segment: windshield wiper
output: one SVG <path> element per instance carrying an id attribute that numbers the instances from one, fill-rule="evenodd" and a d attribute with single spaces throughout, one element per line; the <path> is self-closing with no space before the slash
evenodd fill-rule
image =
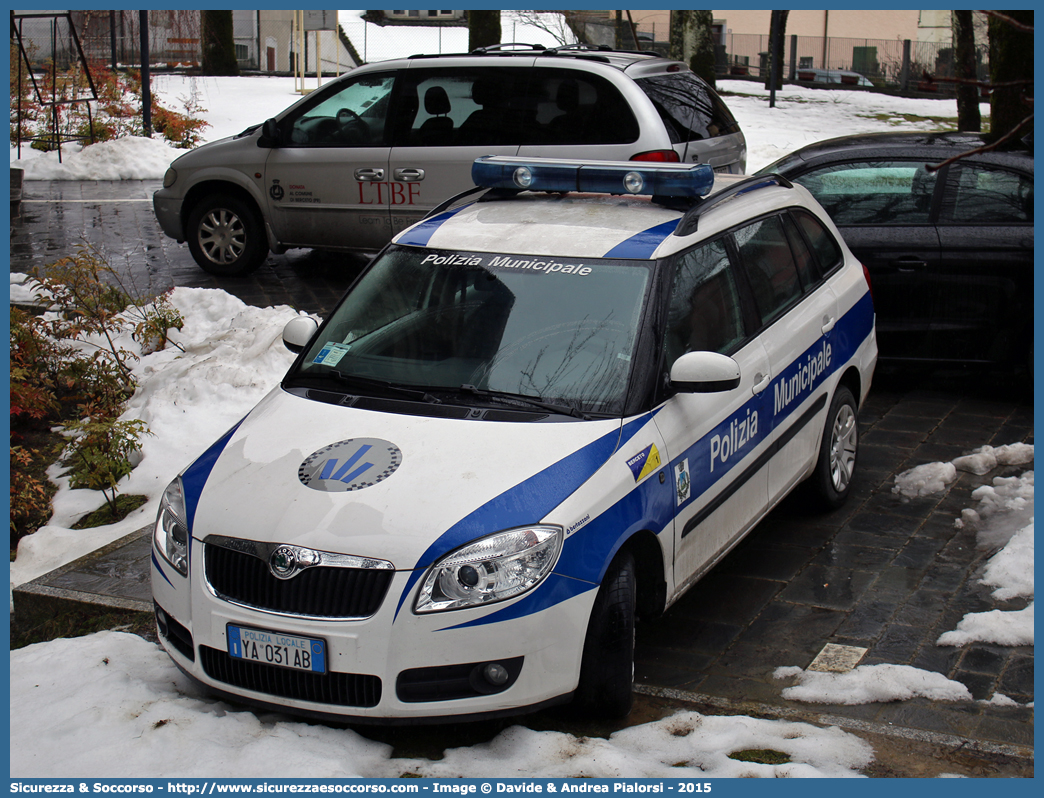
<path id="1" fill-rule="evenodd" d="M 513 405 L 523 404 L 532 407 L 585 420 L 591 420 L 591 416 L 571 406 L 552 403 L 524 395 L 501 391 L 492 391 L 478 388 L 470 384 L 463 384 L 459 387 L 458 391 L 485 399 Z"/>
<path id="2" fill-rule="evenodd" d="M 297 373 L 298 378 L 306 379 L 310 377 L 318 379 L 329 378 L 343 385 L 370 388 L 406 398 L 433 404 L 442 404 L 441 400 L 424 389 L 416 388 L 410 388 L 387 381 L 345 373 L 333 368 L 318 373 L 306 374 Z"/>

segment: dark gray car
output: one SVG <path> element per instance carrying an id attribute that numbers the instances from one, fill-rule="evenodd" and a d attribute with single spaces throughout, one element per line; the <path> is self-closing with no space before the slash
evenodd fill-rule
<path id="1" fill-rule="evenodd" d="M 881 359 L 889 361 L 1027 365 L 1032 355 L 1033 305 L 1033 153 L 1020 144 L 1003 151 L 978 152 L 986 143 L 980 135 L 965 133 L 885 133 L 842 137 L 809 145 L 762 169 L 759 173 L 777 173 L 805 186 L 827 210 L 850 248 L 871 274 Z M 968 154 L 936 171 L 927 169 L 960 154 Z"/>
<path id="2" fill-rule="evenodd" d="M 739 126 L 717 93 L 683 64 L 650 54 L 574 47 L 550 49 L 527 46 L 500 46 L 458 56 L 417 56 L 362 66 L 308 95 L 281 114 L 234 137 L 208 144 L 174 161 L 153 201 L 162 230 L 178 241 L 187 241 L 196 262 L 210 272 L 226 275 L 245 274 L 258 267 L 268 253 L 298 246 L 373 252 L 447 198 L 471 187 L 471 164 L 484 155 L 707 163 L 719 172 L 743 173 L 747 149 Z"/>

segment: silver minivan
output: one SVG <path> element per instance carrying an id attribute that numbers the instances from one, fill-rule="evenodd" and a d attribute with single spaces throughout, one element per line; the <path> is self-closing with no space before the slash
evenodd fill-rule
<path id="1" fill-rule="evenodd" d="M 653 55 L 573 46 L 550 49 L 529 45 L 500 45 L 463 55 L 419 56 L 364 65 L 306 96 L 278 116 L 230 138 L 210 143 L 175 160 L 154 197 L 155 213 L 166 235 L 187 243 L 196 262 L 206 271 L 227 276 L 247 274 L 261 265 L 268 253 L 301 247 L 373 252 L 447 199 L 471 187 L 471 164 L 486 155 L 705 163 L 720 172 L 739 174 L 745 170 L 746 144 L 737 122 L 716 92 L 684 64 Z"/>

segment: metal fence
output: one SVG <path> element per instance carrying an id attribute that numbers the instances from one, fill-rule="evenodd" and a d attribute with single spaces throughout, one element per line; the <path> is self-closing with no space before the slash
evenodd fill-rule
<path id="1" fill-rule="evenodd" d="M 458 21 L 430 21 L 422 27 L 381 26 L 359 20 L 345 21 L 338 30 L 307 34 L 302 47 L 288 19 L 278 18 L 283 12 L 236 12 L 234 36 L 240 69 L 285 74 L 292 72 L 303 59 L 308 74 L 320 67 L 324 74 L 339 73 L 357 64 L 379 61 L 403 55 L 403 40 L 416 45 L 416 52 L 446 53 L 467 51 L 468 29 Z M 848 70 L 862 74 L 878 87 L 916 89 L 925 74 L 944 79 L 954 76 L 953 48 L 948 44 L 902 40 L 791 36 L 786 37 L 782 75 L 785 80 L 801 80 L 801 70 Z M 130 68 L 140 65 L 139 12 L 127 10 L 109 11 L 74 11 L 69 13 L 88 59 Z M 200 14 L 198 10 L 161 10 L 148 12 L 149 63 L 156 68 L 194 67 L 200 60 Z M 77 60 L 65 22 L 19 15 L 12 18 L 20 33 L 28 56 L 36 68 L 70 69 Z M 718 75 L 768 77 L 769 35 L 725 34 L 717 46 Z M 632 38 L 629 24 L 624 26 L 624 47 L 668 53 L 668 26 L 638 24 Z M 584 36 L 596 43 L 614 44 L 617 32 L 612 20 L 584 19 Z M 519 41 L 521 21 L 517 11 L 502 24 L 503 41 Z M 574 40 L 574 33 L 559 19 L 544 22 L 559 28 L 549 31 L 566 41 Z M 987 79 L 987 47 L 977 47 L 980 79 Z M 941 91 L 953 90 L 944 82 L 931 87 Z"/>
<path id="2" fill-rule="evenodd" d="M 899 40 L 826 37 L 788 36 L 785 43 L 782 76 L 788 80 L 801 80 L 801 70 L 843 70 L 859 73 L 878 87 L 913 88 L 924 83 L 923 77 L 926 73 L 934 79 L 954 77 L 953 46 L 946 43 Z M 746 75 L 767 78 L 769 66 L 769 35 L 727 34 L 720 50 L 718 68 L 719 74 Z M 980 79 L 987 80 L 987 48 L 981 45 L 977 50 Z M 950 90 L 950 84 L 940 83 L 934 89 Z"/>

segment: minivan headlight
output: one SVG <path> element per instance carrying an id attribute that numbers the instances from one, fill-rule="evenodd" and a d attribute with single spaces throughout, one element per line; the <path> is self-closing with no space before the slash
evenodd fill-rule
<path id="1" fill-rule="evenodd" d="M 182 575 L 188 575 L 188 541 L 189 537 L 182 484 L 179 476 L 173 480 L 164 491 L 157 517 L 154 533 L 155 546 L 164 558 Z"/>
<path id="2" fill-rule="evenodd" d="M 561 527 L 537 525 L 503 531 L 463 546 L 435 563 L 423 578 L 414 610 L 421 613 L 472 607 L 500 601 L 523 594 L 538 585 L 554 568 L 562 543 L 563 531 Z"/>
<path id="3" fill-rule="evenodd" d="M 168 168 L 164 175 L 162 184 L 164 189 L 173 186 L 177 178 L 177 172 L 172 168 Z"/>

